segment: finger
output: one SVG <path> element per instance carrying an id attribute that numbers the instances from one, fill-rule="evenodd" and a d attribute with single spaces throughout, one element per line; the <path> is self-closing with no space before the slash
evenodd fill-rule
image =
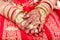
<path id="1" fill-rule="evenodd" d="M 33 10 L 31 11 L 24 16 L 24 18 L 28 18 L 29 17 L 33 14 L 34 14 L 34 11 L 36 10 Z"/>
<path id="2" fill-rule="evenodd" d="M 30 19 L 29 17 L 27 21 L 26 19 L 26 24 L 24 25 L 28 26 L 32 21 L 33 20 L 31 16 Z"/>
<path id="3" fill-rule="evenodd" d="M 23 18 L 26 19 L 30 17 L 30 13 L 29 15 L 27 14 L 25 14 Z"/>
<path id="4" fill-rule="evenodd" d="M 22 26 L 26 27 L 31 23 L 32 19 L 32 17 L 31 17 L 27 19 L 25 19 L 22 23 L 21 22 Z"/>
<path id="5" fill-rule="evenodd" d="M 32 16 L 31 15 L 32 13 L 31 12 L 33 11 L 30 12 L 26 14 L 25 14 L 23 18 L 26 19 Z"/>
<path id="6" fill-rule="evenodd" d="M 30 23 L 35 26 L 32 28 L 37 28 L 37 27 L 40 23 L 40 22 L 39 18 L 36 18 Z"/>

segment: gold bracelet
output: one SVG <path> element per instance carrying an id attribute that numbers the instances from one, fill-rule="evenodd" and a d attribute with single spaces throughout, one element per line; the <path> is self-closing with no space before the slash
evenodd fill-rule
<path id="1" fill-rule="evenodd" d="M 35 8 L 38 8 L 39 12 L 40 10 L 41 18 L 41 24 L 43 24 L 45 20 L 45 19 L 49 14 L 51 10 L 50 6 L 46 3 L 44 2 L 42 3 L 41 3 Z"/>
<path id="2" fill-rule="evenodd" d="M 47 15 L 49 13 L 51 9 L 50 8 L 48 4 L 44 3 L 40 3 L 37 7 L 38 8 L 39 7 L 44 9 Z"/>
<path id="3" fill-rule="evenodd" d="M 42 8 L 39 7 L 38 9 L 41 15 L 41 23 L 42 25 L 45 21 L 46 15 L 47 17 L 46 11 Z"/>
<path id="4" fill-rule="evenodd" d="M 50 7 L 52 10 L 54 8 L 54 4 L 50 1 L 52 0 L 44 0 L 40 2 L 45 3 L 47 3 Z"/>
<path id="5" fill-rule="evenodd" d="M 18 12 L 20 13 L 16 15 L 15 19 L 14 19 L 17 24 L 20 24 L 23 20 L 23 16 L 25 15 L 23 11 L 20 11 L 22 12 Z"/>

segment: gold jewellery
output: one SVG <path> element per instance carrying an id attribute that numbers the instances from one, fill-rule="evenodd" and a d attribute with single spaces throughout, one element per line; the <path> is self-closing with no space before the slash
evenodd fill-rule
<path id="1" fill-rule="evenodd" d="M 41 17 L 41 24 L 43 24 L 44 23 L 46 18 L 50 13 L 53 8 L 53 3 L 52 5 L 50 1 L 42 1 L 36 8 L 40 11 Z"/>

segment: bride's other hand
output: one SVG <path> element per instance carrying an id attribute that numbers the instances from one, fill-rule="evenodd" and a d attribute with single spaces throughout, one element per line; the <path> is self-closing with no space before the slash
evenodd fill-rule
<path id="1" fill-rule="evenodd" d="M 23 20 L 19 25 L 18 23 L 19 28 L 23 30 L 27 33 L 30 34 L 34 34 L 34 35 L 39 33 L 40 21 L 40 16 L 41 16 L 39 12 L 39 10 L 35 9 L 33 10 L 27 14 L 25 16 L 24 14 Z"/>

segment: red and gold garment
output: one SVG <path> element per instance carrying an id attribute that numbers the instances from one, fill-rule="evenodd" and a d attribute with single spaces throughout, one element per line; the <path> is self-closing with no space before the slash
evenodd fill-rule
<path id="1" fill-rule="evenodd" d="M 46 22 L 44 23 L 43 28 L 44 31 L 41 32 L 39 37 L 37 37 L 31 36 L 27 34 L 23 31 L 18 29 L 15 23 L 12 22 L 4 17 L 0 15 L 0 40 L 60 40 L 60 17 L 59 19 L 60 15 L 60 13 L 59 15 L 60 11 L 59 13 L 60 10 L 53 10 L 55 11 L 52 11 L 50 15 L 46 18 Z M 24 10 L 29 12 L 31 10 L 35 7 L 33 6 L 31 7 L 28 5 L 29 6 L 25 6 L 24 5 Z M 14 0 L 15 3 L 16 1 L 16 4 L 25 4 L 23 3 L 27 2 L 29 1 L 24 1 L 20 0 L 22 1 L 16 0 L 17 1 Z M 26 7 L 27 7 L 27 10 L 25 10 Z M 33 2 L 32 0 L 30 1 Z M 30 7 L 31 9 L 28 8 Z"/>

